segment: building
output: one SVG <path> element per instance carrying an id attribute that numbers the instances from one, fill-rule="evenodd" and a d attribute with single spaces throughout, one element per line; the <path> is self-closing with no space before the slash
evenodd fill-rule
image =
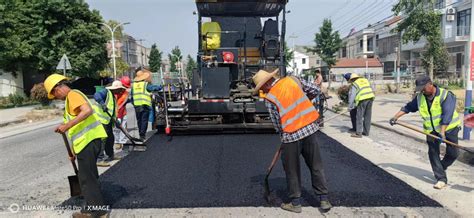
<path id="1" fill-rule="evenodd" d="M 23 75 L 20 71 L 15 75 L 11 74 L 13 73 L 5 72 L 0 69 L 0 97 L 5 97 L 11 95 L 9 94 L 23 93 L 24 89 L 23 79 Z"/>
<path id="2" fill-rule="evenodd" d="M 296 76 L 297 75 L 300 76 L 302 75 L 304 71 L 312 69 L 317 69 L 321 68 L 322 64 L 322 60 L 321 59 L 317 54 L 313 54 L 312 52 L 307 52 L 305 48 L 309 46 L 294 46 L 294 48 L 289 50 L 294 52 L 293 53 L 293 58 L 290 62 L 290 66 L 287 67 L 287 71 L 290 72 L 294 72 Z"/>
<path id="3" fill-rule="evenodd" d="M 357 58 L 351 59 L 347 58 L 343 58 L 338 60 L 336 64 L 331 69 L 331 77 L 332 81 L 340 82 L 344 80 L 343 75 L 346 73 L 355 73 L 361 76 L 363 76 L 369 79 L 376 79 L 378 76 L 383 74 L 383 66 L 379 59 L 375 58 L 366 58 L 368 59 L 361 58 Z"/>
<path id="4" fill-rule="evenodd" d="M 151 49 L 141 44 L 143 40 L 138 40 L 131 36 L 127 34 L 124 34 L 122 41 L 123 46 L 120 49 L 121 57 L 130 67 L 132 71 L 140 67 L 148 67 L 149 61 L 149 57 L 150 51 Z"/>

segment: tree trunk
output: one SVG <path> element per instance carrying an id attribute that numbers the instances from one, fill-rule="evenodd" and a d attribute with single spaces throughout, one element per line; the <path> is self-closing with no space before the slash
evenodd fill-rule
<path id="1" fill-rule="evenodd" d="M 433 56 L 430 57 L 429 70 L 429 76 L 432 81 L 434 81 L 434 60 Z"/>
<path id="2" fill-rule="evenodd" d="M 328 91 L 331 87 L 331 70 L 332 69 L 328 68 Z"/>

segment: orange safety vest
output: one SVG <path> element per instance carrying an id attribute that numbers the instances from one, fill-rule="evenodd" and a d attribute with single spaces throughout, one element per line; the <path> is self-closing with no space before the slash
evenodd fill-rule
<path id="1" fill-rule="evenodd" d="M 270 90 L 265 96 L 265 98 L 277 106 L 280 118 L 282 129 L 285 133 L 292 133 L 314 122 L 319 118 L 319 114 L 298 83 L 293 79 L 289 77 L 286 77 L 279 80 Z"/>

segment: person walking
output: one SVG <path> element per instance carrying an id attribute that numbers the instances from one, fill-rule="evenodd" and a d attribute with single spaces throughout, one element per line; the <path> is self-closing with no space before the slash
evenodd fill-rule
<path id="1" fill-rule="evenodd" d="M 98 158 L 98 166 L 102 167 L 106 167 L 110 166 L 110 162 L 116 159 L 120 159 L 114 155 L 114 143 L 115 139 L 113 131 L 114 124 L 114 120 L 116 120 L 117 114 L 116 112 L 117 108 L 117 103 L 114 94 L 120 90 L 115 88 L 117 87 L 113 85 L 94 93 L 94 98 L 96 102 L 100 112 L 98 114 L 101 123 L 103 124 L 108 136 L 106 140 L 103 143 L 102 150 Z M 107 156 L 105 159 L 104 151 Z"/>
<path id="2" fill-rule="evenodd" d="M 352 108 L 354 109 L 350 109 L 350 115 L 352 127 L 349 131 L 351 133 L 356 133 L 356 123 L 357 117 L 356 119 L 357 113 L 357 107 Z M 343 76 L 349 84 L 350 85 L 351 85 L 350 81 L 351 73 L 347 73 L 343 75 Z M 351 94 L 350 90 L 350 88 L 349 90 L 348 99 L 350 94 Z"/>
<path id="3" fill-rule="evenodd" d="M 368 136 L 370 132 L 372 111 L 372 107 L 375 95 L 368 80 L 354 73 L 350 76 L 351 87 L 349 93 L 349 110 L 356 108 L 356 132 L 351 134 L 351 137 L 362 138 L 362 135 Z"/>
<path id="4" fill-rule="evenodd" d="M 312 186 L 320 202 L 320 208 L 324 211 L 328 211 L 332 206 L 329 201 L 327 183 L 323 167 L 318 140 L 318 132 L 319 128 L 316 121 L 319 117 L 319 114 L 313 105 L 310 100 L 320 93 L 319 88 L 312 83 L 303 80 L 299 80 L 295 77 L 286 77 L 279 79 L 275 78 L 278 72 L 278 69 L 270 73 L 263 70 L 258 71 L 252 78 L 256 86 L 254 90 L 255 95 L 262 91 L 265 100 L 265 104 L 269 111 L 273 124 L 280 135 L 282 143 L 281 148 L 281 158 L 286 175 L 287 185 L 291 202 L 282 204 L 280 208 L 293 212 L 299 213 L 302 211 L 301 204 L 301 184 L 300 161 L 299 156 L 302 155 L 311 173 Z"/>
<path id="5" fill-rule="evenodd" d="M 71 142 L 74 155 L 71 160 L 77 159 L 78 163 L 78 172 L 79 182 L 83 196 L 86 202 L 86 205 L 81 212 L 75 212 L 72 217 L 106 217 L 108 211 L 104 210 L 105 206 L 98 179 L 98 171 L 96 163 L 101 148 L 102 140 L 107 138 L 107 134 L 103 126 L 98 119 L 90 101 L 83 93 L 78 90 L 72 90 L 68 84 L 67 78 L 58 74 L 52 74 L 45 79 L 44 86 L 48 94 L 48 99 L 57 99 L 65 101 L 65 107 L 63 123 L 55 128 L 55 132 L 63 134 L 67 132 L 68 137 Z"/>
<path id="6" fill-rule="evenodd" d="M 151 84 L 151 72 L 144 69 L 137 72 L 136 76 L 132 85 L 131 94 L 132 98 L 132 102 L 134 106 L 138 125 L 140 139 L 145 140 L 145 138 L 148 126 L 148 122 L 152 105 L 151 92 L 161 90 L 161 86 Z"/>
<path id="7" fill-rule="evenodd" d="M 458 149 L 446 143 L 446 153 L 443 159 L 440 158 L 440 145 L 444 139 L 458 144 L 458 134 L 461 123 L 459 115 L 456 111 L 456 97 L 452 92 L 438 87 L 434 85 L 429 77 L 425 75 L 417 78 L 415 82 L 416 86 L 415 90 L 419 94 L 408 103 L 389 120 L 392 126 L 396 124 L 397 120 L 405 114 L 419 111 L 420 115 L 423 120 L 423 124 L 424 132 L 438 136 L 438 139 L 427 136 L 428 154 L 431 166 L 437 181 L 434 185 L 434 189 L 441 189 L 445 187 L 447 183 L 447 177 L 446 172 L 447 168 L 453 164 L 459 154 Z"/>

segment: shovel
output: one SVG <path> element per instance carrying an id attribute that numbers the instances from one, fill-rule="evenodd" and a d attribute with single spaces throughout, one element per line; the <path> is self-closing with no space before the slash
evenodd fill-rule
<path id="1" fill-rule="evenodd" d="M 131 150 L 135 150 L 135 147 L 138 146 L 136 143 L 138 140 L 138 142 L 142 142 L 142 144 L 140 144 L 140 146 L 144 146 L 146 149 L 146 145 L 143 141 L 143 140 L 137 138 L 130 135 L 126 129 L 122 127 L 120 122 L 117 121 L 119 120 L 114 119 L 112 115 L 106 110 L 105 111 L 110 118 L 113 123 L 114 121 L 115 126 L 119 128 L 130 141 L 132 143 L 133 149 Z"/>
<path id="2" fill-rule="evenodd" d="M 71 197 L 78 196 L 82 195 L 81 194 L 81 190 L 78 177 L 78 170 L 75 161 L 70 159 L 71 162 L 73 166 L 75 174 L 74 176 L 68 176 L 68 181 L 69 181 Z M 62 134 L 63 140 L 68 152 L 68 155 L 70 158 L 74 157 L 72 152 L 67 138 L 65 134 L 63 132 Z"/>

